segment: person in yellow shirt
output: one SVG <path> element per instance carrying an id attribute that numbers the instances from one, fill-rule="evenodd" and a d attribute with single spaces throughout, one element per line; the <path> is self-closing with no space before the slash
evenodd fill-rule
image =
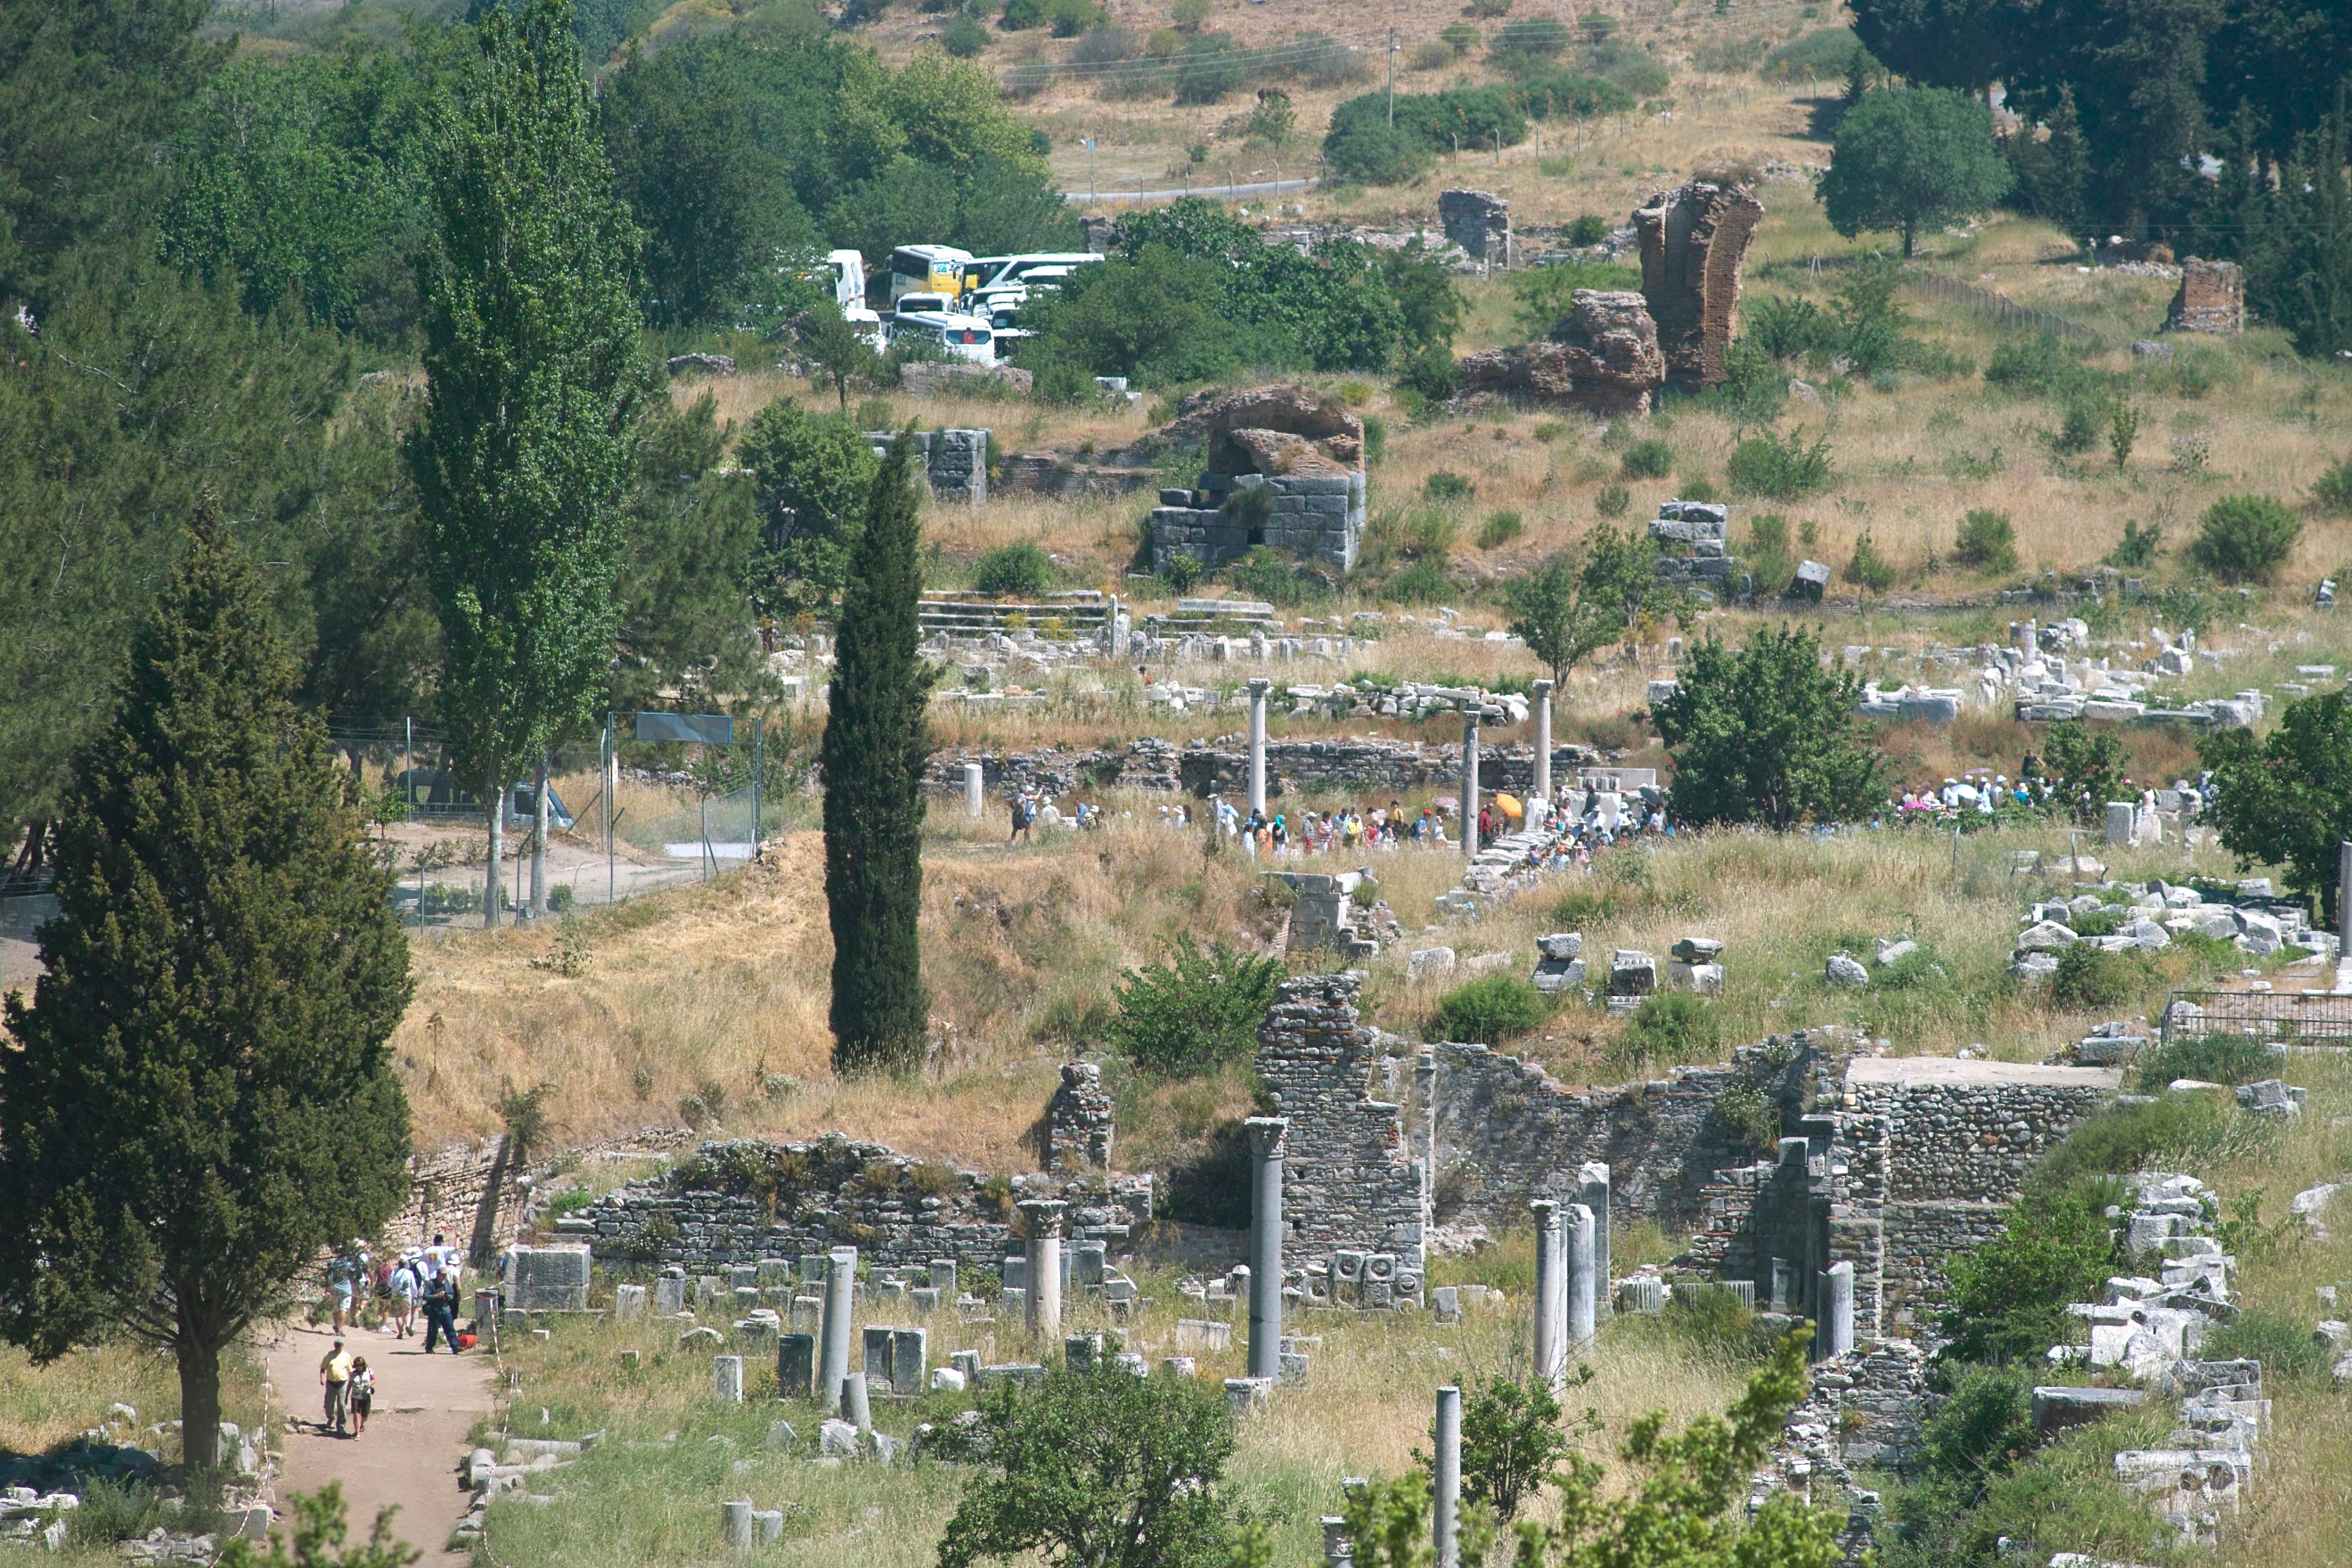
<path id="1" fill-rule="evenodd" d="M 345 1429 L 352 1361 L 342 1340 L 338 1337 L 320 1367 L 320 1381 L 324 1392 L 324 1417 L 322 1423 L 340 1436 Z"/>

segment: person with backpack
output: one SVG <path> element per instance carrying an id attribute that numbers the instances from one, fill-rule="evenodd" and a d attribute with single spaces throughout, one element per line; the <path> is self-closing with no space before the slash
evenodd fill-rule
<path id="1" fill-rule="evenodd" d="M 422 1289 L 415 1260 L 404 1253 L 398 1260 L 389 1278 L 386 1292 L 398 1339 L 410 1337 Z"/>
<path id="2" fill-rule="evenodd" d="M 423 1300 L 426 1324 L 424 1353 L 432 1353 L 437 1335 L 446 1339 L 451 1355 L 458 1352 L 455 1317 L 457 1302 L 456 1287 L 452 1272 L 444 1270 L 436 1274 L 427 1283 Z"/>

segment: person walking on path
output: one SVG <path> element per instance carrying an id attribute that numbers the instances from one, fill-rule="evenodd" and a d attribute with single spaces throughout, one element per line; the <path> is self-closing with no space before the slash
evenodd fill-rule
<path id="1" fill-rule="evenodd" d="M 424 1300 L 424 1307 L 426 1323 L 424 1350 L 426 1354 L 432 1353 L 436 1336 L 446 1339 L 450 1353 L 455 1354 L 458 1352 L 455 1322 L 457 1302 L 454 1284 L 448 1273 L 445 1271 L 436 1275 L 427 1284 Z"/>
<path id="2" fill-rule="evenodd" d="M 355 1438 L 363 1434 L 372 1411 L 375 1375 L 365 1358 L 361 1356 L 352 1362 L 348 1384 L 348 1399 L 352 1426 L 352 1436 Z"/>
<path id="3" fill-rule="evenodd" d="M 404 1254 L 389 1278 L 387 1291 L 397 1338 L 404 1339 L 410 1336 L 421 1291 L 415 1261 Z"/>
<path id="4" fill-rule="evenodd" d="M 322 1426 L 339 1435 L 345 1429 L 352 1361 L 341 1338 L 337 1337 L 319 1366 L 319 1379 L 324 1393 Z"/>

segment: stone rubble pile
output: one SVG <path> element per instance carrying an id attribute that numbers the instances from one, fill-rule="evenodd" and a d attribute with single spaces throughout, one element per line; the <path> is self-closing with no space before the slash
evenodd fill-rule
<path id="1" fill-rule="evenodd" d="M 2013 946 L 2010 973 L 2021 981 L 2042 982 L 2057 972 L 2059 952 L 2082 942 L 2106 952 L 2162 951 L 2178 935 L 2191 931 L 2211 940 L 2230 942 L 2251 956 L 2266 956 L 2294 946 L 2324 960 L 2336 955 L 2336 936 L 2311 926 L 2302 906 L 2275 897 L 2268 879 L 2250 879 L 2227 894 L 2211 887 L 2167 883 L 2159 879 L 2143 882 L 2106 881 L 2067 900 L 2036 903 L 2021 918 L 2023 926 Z M 2075 926 L 2095 918 L 2114 929 L 2099 935 L 2080 934 Z"/>

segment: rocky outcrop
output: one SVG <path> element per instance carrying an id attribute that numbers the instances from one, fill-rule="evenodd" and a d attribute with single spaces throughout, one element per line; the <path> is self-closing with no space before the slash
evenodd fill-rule
<path id="1" fill-rule="evenodd" d="M 1331 478 L 1346 476 L 1350 468 L 1329 455 L 1325 446 L 1289 431 L 1256 428 L 1233 430 L 1226 439 L 1244 465 L 1237 472 L 1256 472 L 1269 477 L 1288 475 Z"/>
<path id="2" fill-rule="evenodd" d="M 1642 297 L 1632 292 L 1576 290 L 1570 313 L 1547 338 L 1521 345 L 1474 353 L 1460 362 L 1467 395 L 1494 395 L 1512 400 L 1577 407 L 1608 416 L 1647 414 L 1652 394 L 1667 377 L 1656 326 Z"/>
<path id="3" fill-rule="evenodd" d="M 1302 386 L 1277 384 L 1223 395 L 1202 410 L 1208 472 L 1218 474 L 1313 472 L 1301 467 L 1277 470 L 1262 466 L 1267 456 L 1279 453 L 1294 463 L 1305 460 L 1299 448 L 1309 448 L 1328 467 L 1324 473 L 1343 473 L 1362 468 L 1364 435 L 1361 421 L 1347 412 L 1343 403 Z M 1285 436 L 1298 438 L 1296 444 L 1277 439 Z"/>
<path id="4" fill-rule="evenodd" d="M 1640 240 L 1643 295 L 1665 360 L 1666 378 L 1681 386 L 1710 386 L 1725 379 L 1724 356 L 1736 330 L 1741 262 L 1764 208 L 1749 188 L 1696 181 L 1654 195 L 1633 215 Z"/>

